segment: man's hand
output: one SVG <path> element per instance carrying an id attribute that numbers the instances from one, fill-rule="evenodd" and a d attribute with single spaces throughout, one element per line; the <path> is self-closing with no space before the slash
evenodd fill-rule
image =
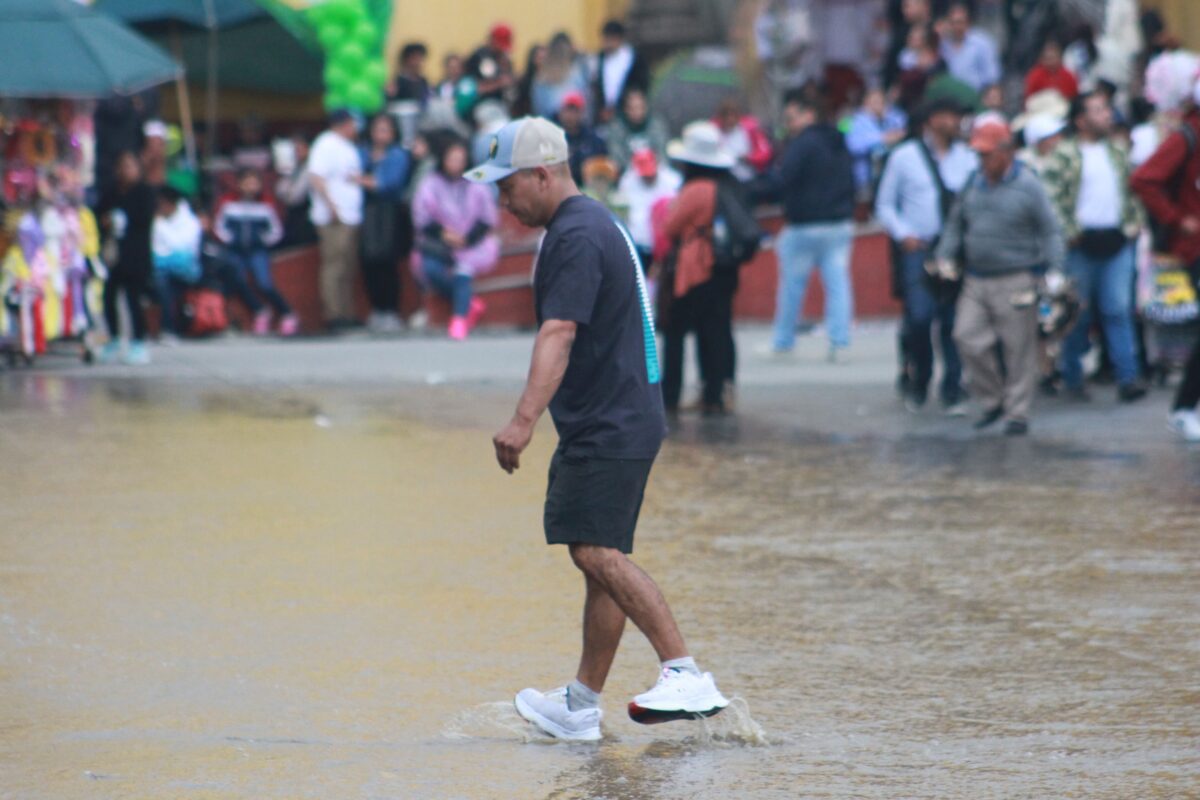
<path id="1" fill-rule="evenodd" d="M 493 439 L 497 460 L 501 468 L 510 474 L 519 468 L 519 457 L 532 439 L 534 426 L 548 406 L 560 386 L 567 369 L 570 354 L 575 338 L 577 323 L 570 321 L 550 319 L 543 323 L 535 340 L 530 370 L 525 389 L 512 419 Z"/>
<path id="2" fill-rule="evenodd" d="M 1185 235 L 1192 236 L 1197 235 L 1200 231 L 1200 218 L 1192 215 L 1184 216 L 1180 223 L 1180 229 Z"/>
<path id="3" fill-rule="evenodd" d="M 514 416 L 512 420 L 499 432 L 493 438 L 497 461 L 502 469 L 511 475 L 519 466 L 519 456 L 529 444 L 533 435 L 533 424 Z"/>
<path id="4" fill-rule="evenodd" d="M 910 236 L 904 238 L 901 243 L 903 251 L 907 253 L 913 253 L 921 250 L 924 246 L 924 241 L 917 237 Z"/>
<path id="5" fill-rule="evenodd" d="M 442 238 L 446 245 L 454 249 L 463 249 L 466 245 L 466 238 L 454 231 L 446 229 L 442 231 Z"/>

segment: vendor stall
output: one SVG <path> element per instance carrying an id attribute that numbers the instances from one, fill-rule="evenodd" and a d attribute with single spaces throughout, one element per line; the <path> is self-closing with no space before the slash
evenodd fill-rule
<path id="1" fill-rule="evenodd" d="M 91 356 L 90 338 L 104 272 L 97 222 L 84 201 L 95 175 L 92 100 L 118 94 L 130 94 L 180 78 L 180 69 L 166 54 L 112 18 L 68 0 L 6 0 L 0 7 L 0 52 L 6 53 L 0 72 L 0 208 L 0 351 L 30 361 L 54 339 L 73 338 L 82 341 L 85 359 Z"/>

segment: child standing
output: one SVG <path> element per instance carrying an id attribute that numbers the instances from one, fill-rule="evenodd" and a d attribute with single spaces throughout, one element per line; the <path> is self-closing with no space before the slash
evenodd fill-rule
<path id="1" fill-rule="evenodd" d="M 244 284 L 250 278 L 271 307 L 267 309 L 259 302 L 250 303 L 251 296 L 247 293 L 241 293 L 254 315 L 253 330 L 256 335 L 264 335 L 270 332 L 272 309 L 279 318 L 279 333 L 284 336 L 292 336 L 298 331 L 299 323 L 290 306 L 275 287 L 271 274 L 269 248 L 280 241 L 283 231 L 278 215 L 273 205 L 263 198 L 263 186 L 261 178 L 255 170 L 244 169 L 238 175 L 238 198 L 221 204 L 213 231 L 225 247 L 225 256 L 230 268 L 236 272 Z"/>
<path id="2" fill-rule="evenodd" d="M 162 187 L 158 193 L 157 209 L 152 231 L 152 243 L 155 285 L 161 309 L 162 343 L 172 343 L 179 334 L 178 319 L 179 304 L 187 290 L 196 284 L 200 276 L 200 247 L 202 235 L 201 224 L 182 195 L 172 187 Z"/>

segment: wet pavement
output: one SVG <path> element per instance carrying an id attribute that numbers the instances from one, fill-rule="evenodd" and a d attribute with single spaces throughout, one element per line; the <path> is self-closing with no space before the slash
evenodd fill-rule
<path id="1" fill-rule="evenodd" d="M 973 435 L 965 421 L 903 412 L 892 393 L 891 331 L 865 329 L 849 366 L 825 366 L 812 338 L 794 362 L 776 363 L 752 354 L 764 332 L 744 331 L 738 417 L 719 421 L 683 417 L 653 473 L 634 557 L 661 583 L 703 668 L 712 670 L 736 706 L 709 722 L 640 727 L 623 716 L 623 703 L 654 681 L 653 651 L 631 627 L 604 696 L 606 740 L 598 745 L 554 745 L 538 737 L 511 711 L 510 695 L 527 684 L 547 689 L 570 679 L 576 661 L 581 586 L 562 549 L 541 545 L 540 506 L 554 432 L 544 423 L 520 472 L 510 478 L 493 465 L 489 435 L 509 414 L 527 362 L 528 336 L 492 337 L 461 347 L 435 341 L 259 344 L 231 341 L 160 350 L 151 369 L 80 368 L 61 358 L 0 377 L 0 798 L 318 798 L 1175 798 L 1200 796 L 1200 453 L 1168 438 L 1162 390 L 1140 406 L 1039 404 L 1028 440 Z"/>

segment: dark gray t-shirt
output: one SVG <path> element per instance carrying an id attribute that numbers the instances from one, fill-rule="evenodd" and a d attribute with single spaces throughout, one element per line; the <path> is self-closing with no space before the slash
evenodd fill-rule
<path id="1" fill-rule="evenodd" d="M 667 431 L 659 381 L 660 373 L 650 304 L 636 250 L 627 231 L 602 204 L 581 195 L 564 200 L 548 225 L 535 270 L 534 290 L 538 325 L 549 319 L 576 322 L 578 327 L 566 374 L 549 407 L 560 438 L 560 448 L 569 453 L 604 458 L 654 458 Z"/>

